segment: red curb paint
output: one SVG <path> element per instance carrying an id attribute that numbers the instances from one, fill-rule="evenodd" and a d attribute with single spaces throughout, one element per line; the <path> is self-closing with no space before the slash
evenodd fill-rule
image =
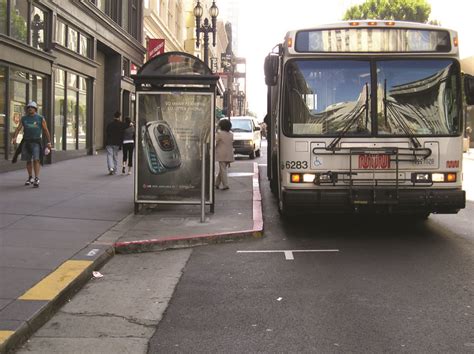
<path id="1" fill-rule="evenodd" d="M 254 168 L 252 180 L 253 188 L 252 187 L 253 195 L 253 228 L 249 230 L 236 231 L 232 232 L 219 233 L 201 234 L 189 236 L 173 236 L 165 238 L 120 242 L 113 243 L 116 252 L 120 253 L 120 251 L 127 252 L 126 250 L 151 248 L 153 246 L 165 248 L 176 248 L 180 247 L 180 241 L 188 245 L 192 243 L 199 244 L 217 240 L 225 242 L 225 241 L 238 238 L 251 237 L 261 237 L 263 232 L 263 222 L 261 196 L 259 185 L 259 177 L 258 164 L 254 162 Z"/>

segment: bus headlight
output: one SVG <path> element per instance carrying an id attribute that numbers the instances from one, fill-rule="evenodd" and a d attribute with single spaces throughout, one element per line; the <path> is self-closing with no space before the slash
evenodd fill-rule
<path id="1" fill-rule="evenodd" d="M 313 183 L 315 179 L 315 174 L 308 173 L 304 173 L 306 174 L 303 174 L 303 182 L 308 183 Z"/>
<path id="2" fill-rule="evenodd" d="M 311 173 L 303 173 L 305 174 L 299 173 L 291 173 L 290 175 L 290 179 L 291 183 L 312 183 L 315 181 L 316 175 Z"/>
<path id="3" fill-rule="evenodd" d="M 453 183 L 457 181 L 457 174 L 455 173 L 433 173 L 432 176 L 432 181 L 435 183 L 441 183 L 445 182 L 449 183 Z"/>
<path id="4" fill-rule="evenodd" d="M 445 181 L 445 177 L 444 173 L 433 173 L 432 176 L 432 181 L 435 182 L 440 183 L 438 182 L 443 182 Z"/>

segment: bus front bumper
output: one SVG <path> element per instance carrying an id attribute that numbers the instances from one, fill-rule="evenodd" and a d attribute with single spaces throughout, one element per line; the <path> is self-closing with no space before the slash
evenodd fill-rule
<path id="1" fill-rule="evenodd" d="M 442 213 L 447 214 L 457 213 L 460 209 L 465 208 L 465 191 L 458 189 L 401 189 L 397 190 L 389 189 L 366 189 L 300 190 L 284 189 L 282 193 L 282 202 L 284 209 L 292 213 L 301 214 L 309 213 L 314 214 L 365 213 L 410 214 Z"/>

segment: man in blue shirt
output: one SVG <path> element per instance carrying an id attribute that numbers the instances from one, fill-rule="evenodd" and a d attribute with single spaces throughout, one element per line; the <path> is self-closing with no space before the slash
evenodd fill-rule
<path id="1" fill-rule="evenodd" d="M 16 143 L 16 139 L 21 130 L 24 130 L 23 138 L 22 142 L 21 159 L 26 162 L 26 167 L 28 174 L 28 178 L 24 185 L 28 186 L 32 184 L 35 188 L 39 187 L 39 177 L 41 165 L 40 162 L 40 158 L 43 154 L 42 147 L 42 135 L 43 131 L 48 142 L 47 145 L 48 149 L 51 149 L 51 138 L 45 119 L 41 115 L 37 114 L 37 103 L 31 100 L 26 107 L 27 114 L 21 118 L 21 121 L 12 138 L 12 144 Z M 33 180 L 33 171 L 34 170 L 35 177 Z"/>

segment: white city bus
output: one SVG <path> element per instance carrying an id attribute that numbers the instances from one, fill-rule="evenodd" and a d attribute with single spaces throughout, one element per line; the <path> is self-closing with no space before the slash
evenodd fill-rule
<path id="1" fill-rule="evenodd" d="M 271 188 L 278 199 L 279 209 L 282 214 L 303 213 L 398 213 L 426 217 L 431 213 L 456 213 L 465 206 L 465 193 L 462 188 L 463 108 L 462 77 L 459 60 L 457 35 L 454 31 L 431 25 L 391 21 L 356 21 L 344 22 L 288 32 L 283 43 L 276 46 L 265 60 L 265 80 L 268 87 L 268 110 L 266 121 L 269 126 L 268 172 Z M 464 81 L 466 98 L 470 105 L 474 99 L 474 78 L 465 76 Z"/>

